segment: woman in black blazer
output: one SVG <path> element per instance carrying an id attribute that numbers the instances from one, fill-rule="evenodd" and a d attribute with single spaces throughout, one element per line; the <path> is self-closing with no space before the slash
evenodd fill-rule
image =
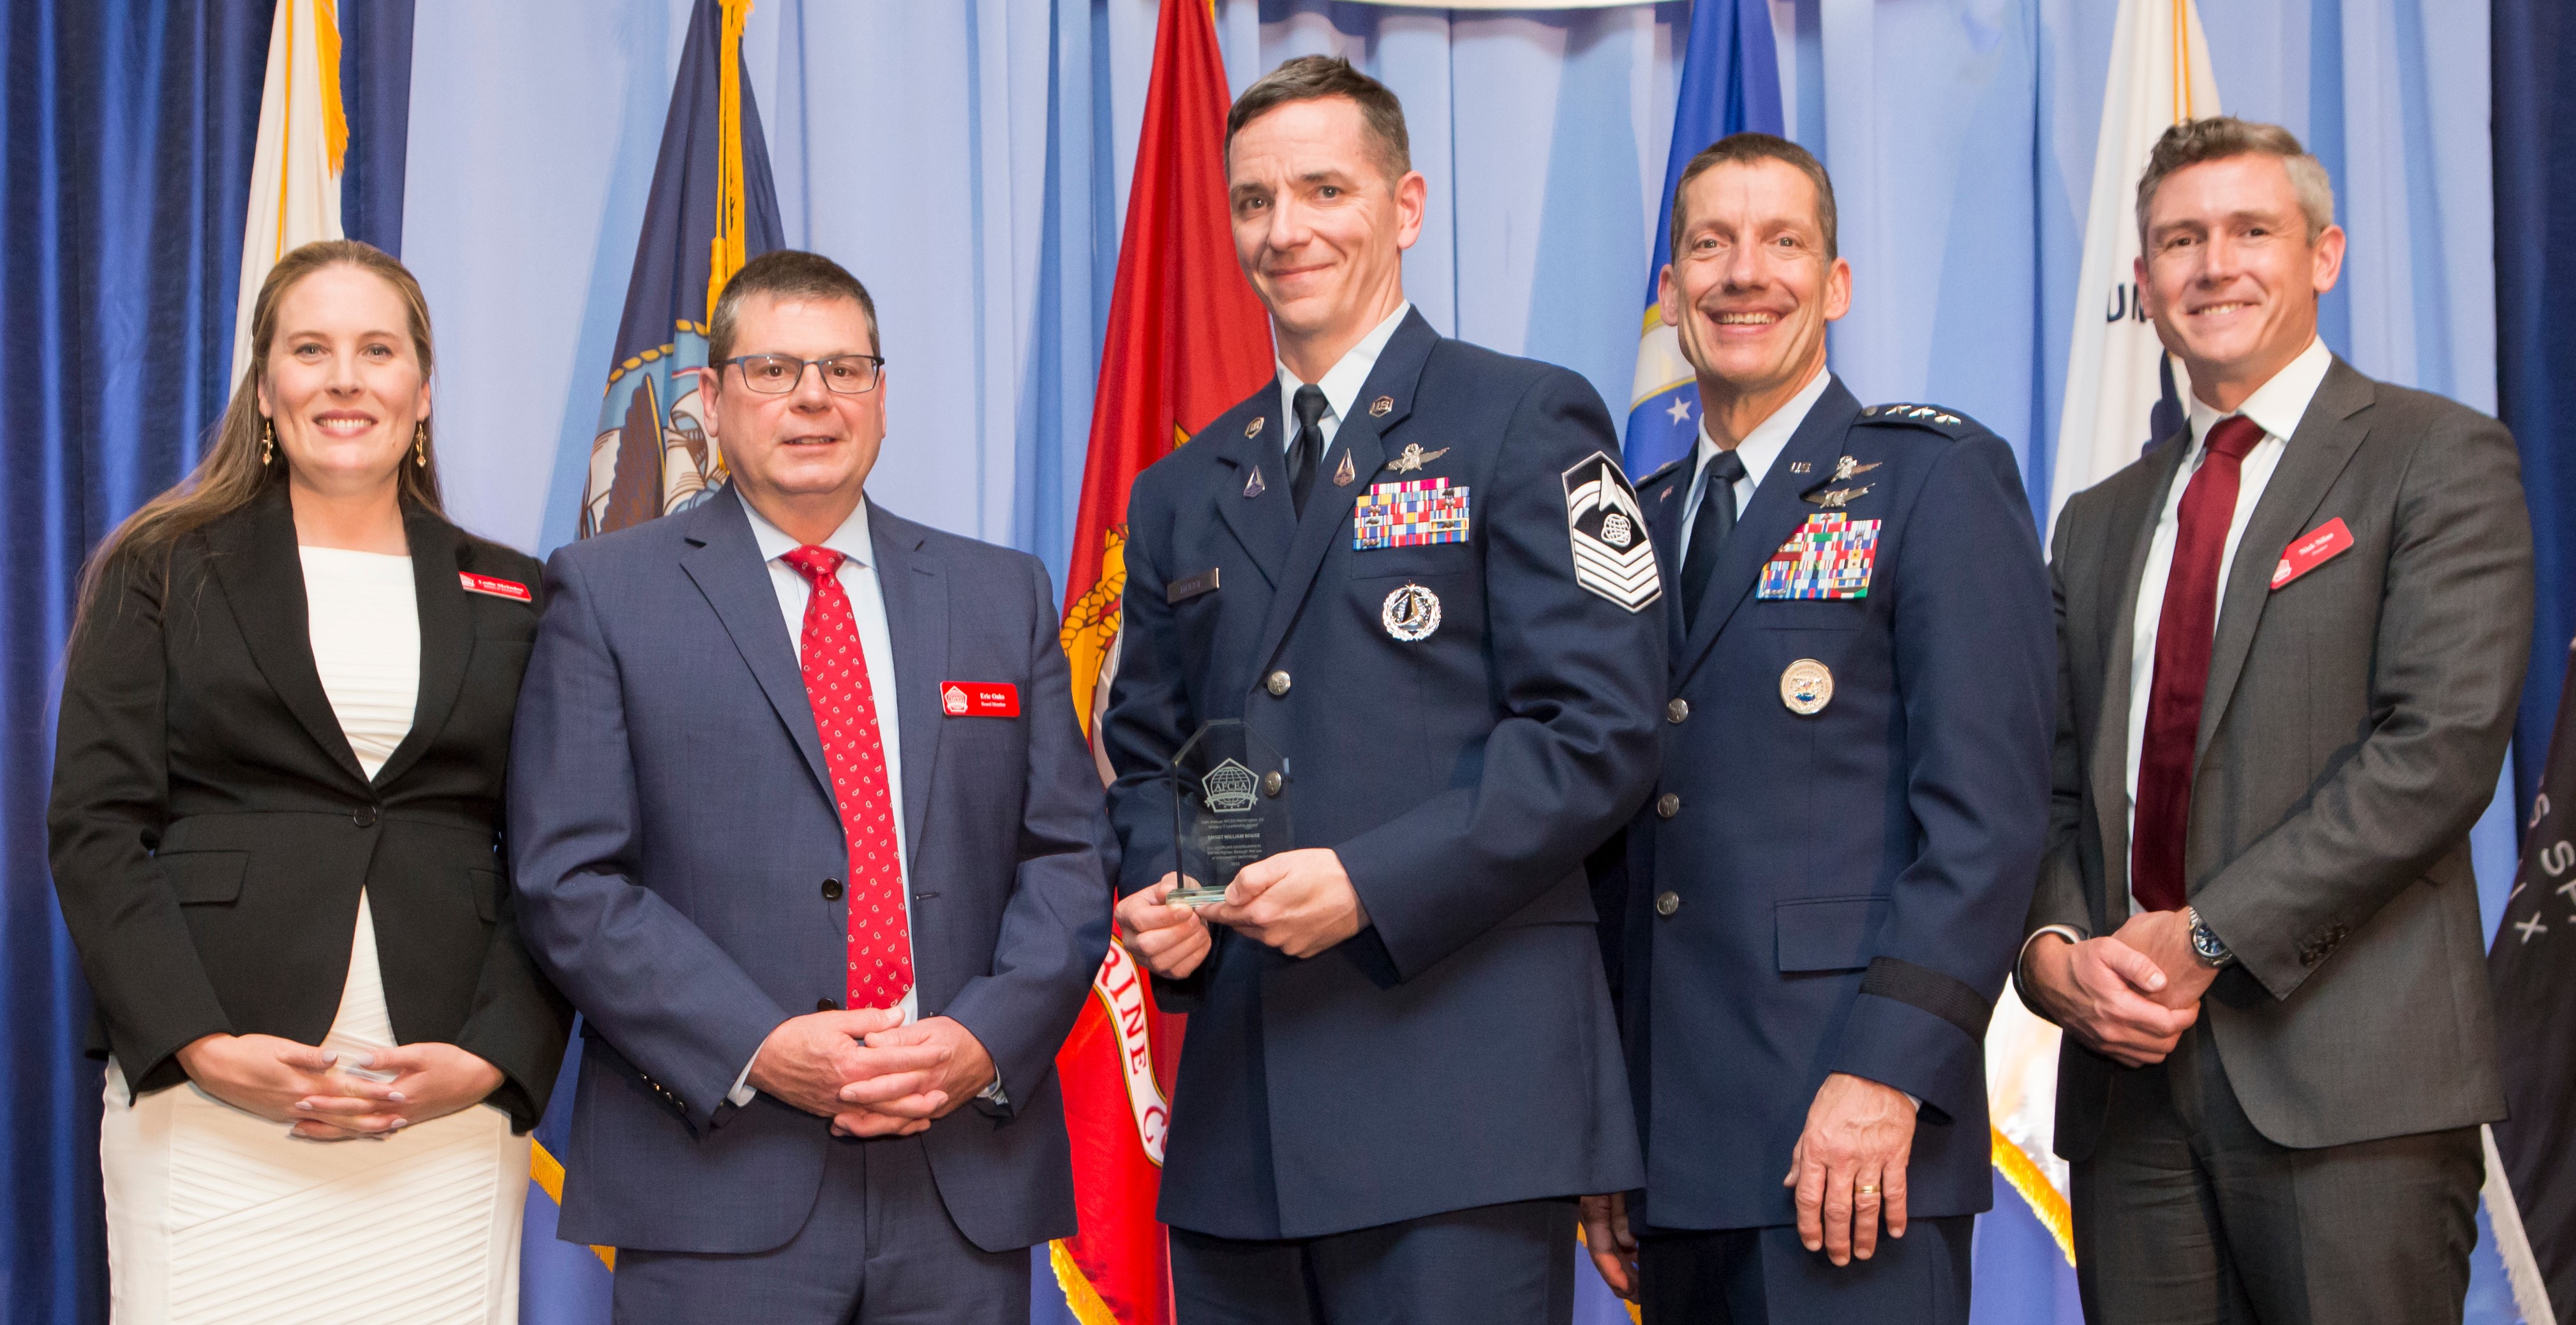
<path id="1" fill-rule="evenodd" d="M 277 263 L 255 303 L 250 372 L 196 474 L 127 521 L 95 555 L 66 664 L 49 824 L 55 885 L 95 997 L 92 1055 L 110 1059 L 103 1141 L 115 1314 L 120 1323 L 230 1307 L 246 1319 L 279 1318 L 334 1299 L 370 1320 L 515 1320 L 517 1238 L 533 1128 L 556 1075 L 570 1012 L 520 946 L 500 854 L 502 782 L 516 693 L 536 629 L 540 566 L 524 555 L 466 534 L 442 518 L 428 431 L 430 340 L 424 298 L 401 264 L 367 245 L 342 241 L 304 246 Z"/>

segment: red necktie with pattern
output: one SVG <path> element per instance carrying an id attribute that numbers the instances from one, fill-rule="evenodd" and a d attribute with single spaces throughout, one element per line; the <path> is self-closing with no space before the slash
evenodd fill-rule
<path id="1" fill-rule="evenodd" d="M 913 985 L 912 957 L 884 750 L 863 650 L 849 598 L 837 575 L 843 554 L 819 546 L 802 546 L 784 554 L 782 560 L 805 576 L 812 588 L 803 616 L 800 646 L 803 679 L 822 744 L 848 846 L 848 1007 L 892 1009 Z"/>
<path id="2" fill-rule="evenodd" d="M 2180 504 L 2177 533 L 2157 633 L 2153 674 L 2139 766 L 2133 828 L 2131 892 L 2142 908 L 2159 911 L 2179 910 L 2186 904 L 2184 858 L 2195 749 L 2209 673 L 2223 552 L 2239 496 L 2242 460 L 2264 437 L 2263 427 L 2239 414 L 2218 422 L 2209 432 L 2206 458 L 2189 480 Z"/>

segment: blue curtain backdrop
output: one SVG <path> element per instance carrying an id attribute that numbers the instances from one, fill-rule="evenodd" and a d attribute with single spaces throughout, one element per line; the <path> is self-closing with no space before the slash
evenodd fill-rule
<path id="1" fill-rule="evenodd" d="M 1 334 L 24 419 L 0 480 L 9 561 L 0 689 L 0 924 L 7 1214 L 0 1314 L 13 1323 L 103 1319 L 94 1153 L 97 1072 L 77 1057 L 84 1000 L 44 873 L 42 827 L 56 661 L 80 555 L 116 519 L 185 470 L 224 399 L 239 236 L 269 17 L 269 0 L 0 0 L 6 163 L 0 174 Z M 745 37 L 790 243 L 832 252 L 872 285 L 888 339 L 890 438 L 873 491 L 903 513 L 1064 561 L 1153 39 L 1154 0 L 762 0 Z M 567 539 L 689 0 L 411 6 L 401 0 L 340 0 L 353 150 L 347 193 L 350 232 L 402 251 L 427 286 L 442 340 L 439 398 L 451 504 L 465 525 L 539 552 Z M 2525 733 L 2545 731 L 2575 610 L 2567 520 L 2576 468 L 2558 457 L 2550 380 L 2573 367 L 2548 259 L 2576 240 L 2576 222 L 2549 214 L 2559 171 L 2555 71 L 2570 51 L 2551 0 L 2493 0 L 2455 0 L 2226 0 L 2201 6 L 2225 108 L 2300 132 L 2333 170 L 2354 249 L 2325 336 L 2364 371 L 2496 409 L 2499 361 L 2543 540 L 2543 606 Z M 1865 397 L 1932 399 L 1974 413 L 2017 442 L 2029 486 L 2046 491 L 2113 5 L 2096 0 L 1771 0 L 1787 129 L 1835 171 L 1857 298 L 1832 341 L 1836 368 Z M 1412 10 L 1318 0 L 1217 0 L 1220 36 L 1236 89 L 1288 55 L 1335 50 L 1389 82 L 1405 100 L 1432 213 L 1406 270 L 1414 301 L 1445 332 L 1575 366 L 1619 412 L 1627 395 L 1688 8 L 1682 1 L 1555 13 Z M 2488 825 L 2481 877 L 2510 872 L 2510 823 Z"/>
<path id="2" fill-rule="evenodd" d="M 17 402 L 8 463 L 0 466 L 0 533 L 8 567 L 0 582 L 0 894 L 0 1064 L 0 1182 L 9 1198 L 0 1254 L 0 1317 L 50 1325 L 106 1319 L 96 1145 L 101 1074 L 80 1055 L 88 999 L 49 887 L 44 829 L 58 660 L 81 559 L 100 534 L 193 463 L 198 438 L 223 407 L 246 192 L 268 37 L 267 7 L 177 0 L 34 0 L 0 9 L 5 166 L 0 168 L 0 360 L 9 363 Z"/>
<path id="3" fill-rule="evenodd" d="M 2494 0 L 2494 184 L 2502 413 L 2522 448 L 2523 479 L 2533 514 L 2540 591 L 2528 681 L 2517 731 L 2517 804 L 2529 807 L 2545 756 L 2571 639 L 2576 637 L 2576 456 L 2569 451 L 2576 429 L 2563 415 L 2576 379 L 2576 210 L 2563 202 L 2576 188 L 2576 103 L 2556 100 L 2560 90 L 2576 90 L 2576 28 L 2555 0 Z"/>

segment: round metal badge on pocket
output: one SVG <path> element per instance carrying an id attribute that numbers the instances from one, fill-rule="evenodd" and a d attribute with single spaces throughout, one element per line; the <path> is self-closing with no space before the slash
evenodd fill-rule
<path id="1" fill-rule="evenodd" d="M 1802 657 L 1787 666 L 1780 677 L 1780 693 L 1782 702 L 1792 712 L 1801 716 L 1813 716 L 1826 708 L 1833 696 L 1834 682 L 1829 668 L 1818 660 Z"/>
<path id="2" fill-rule="evenodd" d="M 1433 591 L 1416 583 L 1408 583 L 1390 592 L 1384 601 L 1381 612 L 1382 625 L 1391 637 L 1402 642 L 1418 642 L 1431 636 L 1441 624 L 1441 607 L 1439 599 Z"/>

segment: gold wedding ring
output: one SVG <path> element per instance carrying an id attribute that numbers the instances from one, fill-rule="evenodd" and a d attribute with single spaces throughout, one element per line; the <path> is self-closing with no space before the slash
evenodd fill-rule
<path id="1" fill-rule="evenodd" d="M 1854 1188 L 1857 1194 L 1866 1195 L 1876 1194 L 1879 1189 L 1876 1185 L 1858 1185 Z"/>

